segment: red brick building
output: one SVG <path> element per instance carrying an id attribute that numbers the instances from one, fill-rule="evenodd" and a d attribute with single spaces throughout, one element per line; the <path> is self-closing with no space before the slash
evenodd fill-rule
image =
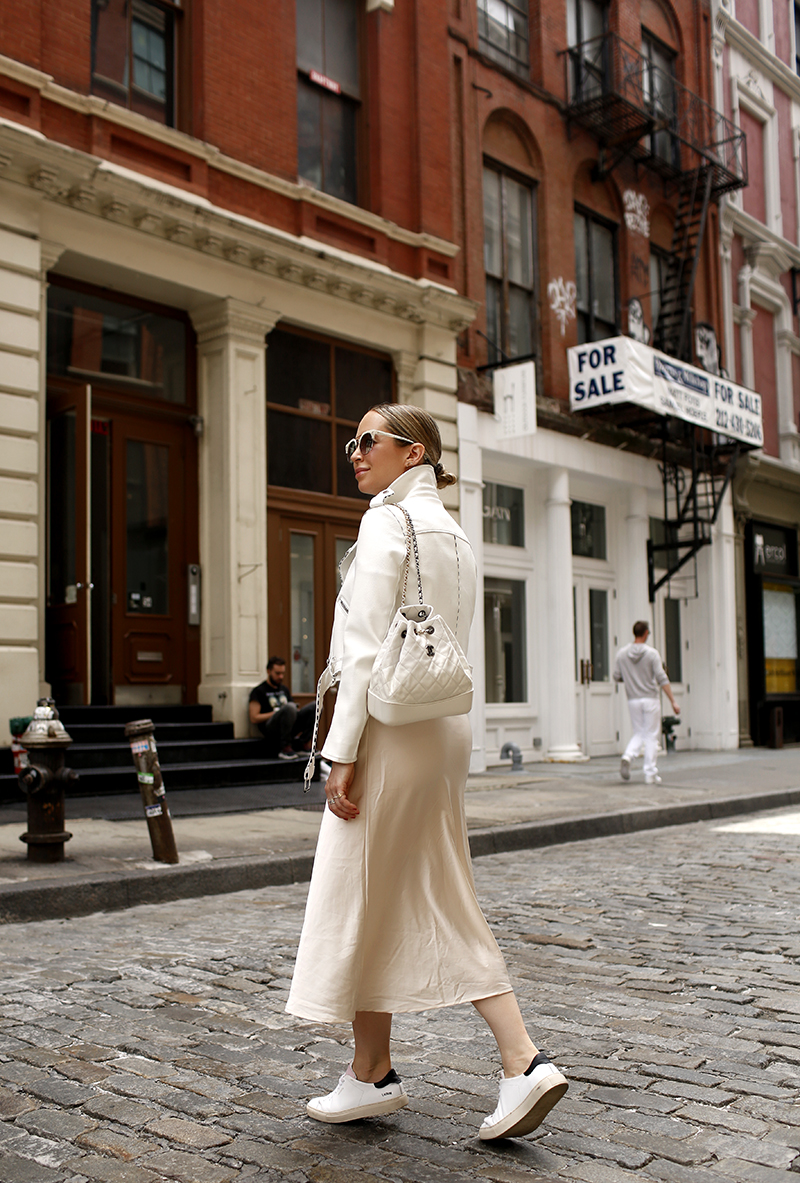
<path id="1" fill-rule="evenodd" d="M 701 2 L 652 0 L 626 7 L 585 0 L 538 8 L 521 0 L 316 1 L 222 4 L 209 0 L 41 0 L 0 4 L 0 474 L 5 494 L 0 525 L 2 686 L 0 725 L 49 685 L 62 702 L 206 702 L 245 733 L 247 690 L 260 679 L 268 650 L 287 653 L 293 692 L 308 696 L 324 659 L 339 556 L 354 537 L 361 511 L 341 449 L 367 406 L 387 398 L 418 402 L 438 416 L 449 462 L 464 478 L 451 503 L 477 543 L 485 578 L 485 609 L 475 626 L 473 659 L 486 692 L 475 709 L 476 764 L 497 759 L 504 741 L 562 759 L 619 750 L 627 721 L 608 674 L 615 644 L 655 598 L 654 636 L 671 654 L 677 693 L 701 697 L 685 742 L 728 747 L 739 734 L 722 692 L 735 661 L 735 612 L 727 600 L 729 496 L 700 540 L 669 524 L 660 462 L 678 490 L 692 456 L 691 433 L 621 405 L 590 416 L 569 412 L 568 347 L 630 335 L 691 362 L 700 325 L 707 369 L 719 320 L 717 202 L 745 179 L 742 135 L 711 108 L 709 16 Z M 504 435 L 492 413 L 488 364 L 522 358 L 535 360 L 539 431 Z M 689 559 L 660 589 L 677 553 Z M 725 468 L 717 456 L 704 487 Z"/>

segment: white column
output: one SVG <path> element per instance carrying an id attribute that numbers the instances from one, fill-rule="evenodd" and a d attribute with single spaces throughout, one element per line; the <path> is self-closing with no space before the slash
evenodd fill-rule
<path id="1" fill-rule="evenodd" d="M 571 520 L 568 471 L 564 468 L 551 468 L 548 473 L 548 498 L 546 504 L 547 534 L 547 587 L 548 671 L 542 682 L 547 694 L 548 760 L 569 762 L 587 759 L 578 747 L 574 667 L 574 634 Z"/>
<path id="2" fill-rule="evenodd" d="M 642 486 L 632 486 L 629 491 L 628 513 L 626 519 L 628 552 L 625 576 L 625 594 L 620 596 L 621 606 L 627 614 L 618 621 L 622 636 L 626 642 L 630 639 L 630 631 L 635 620 L 650 620 L 649 590 L 647 560 L 647 544 L 649 536 L 648 491 Z"/>
<path id="3" fill-rule="evenodd" d="M 458 405 L 457 394 L 458 378 L 456 348 L 456 331 L 425 324 L 418 330 L 418 353 L 414 361 L 412 378 L 412 356 L 407 350 L 395 355 L 398 378 L 398 399 L 425 409 L 436 419 L 441 434 L 443 450 L 441 459 L 446 469 L 458 475 L 458 436 L 457 419 Z M 441 490 L 442 501 L 457 518 L 459 511 L 459 485 L 453 485 Z"/>
<path id="4" fill-rule="evenodd" d="M 267 655 L 266 391 L 265 386 L 266 337 L 281 315 L 230 297 L 215 301 L 191 312 L 198 339 L 198 410 L 205 424 L 200 444 L 200 553 L 203 576 L 201 626 L 201 681 L 198 699 L 213 706 L 215 719 L 233 721 L 236 736 L 249 734 L 247 702 L 251 688 L 263 679 Z"/>
<path id="5" fill-rule="evenodd" d="M 34 213 L 19 216 L 20 233 L 10 228 L 18 212 L 9 204 L 3 208 L 5 227 L 0 230 L 0 449 L 0 745 L 10 742 L 9 717 L 31 713 L 39 696 L 43 662 L 43 631 L 39 608 L 43 600 L 43 517 L 44 503 L 43 452 L 44 291 L 41 244 L 35 236 Z"/>
<path id="6" fill-rule="evenodd" d="M 483 597 L 483 492 L 482 453 L 478 440 L 477 408 L 461 402 L 458 406 L 458 439 L 460 478 L 460 522 L 472 545 L 477 563 L 477 583 L 478 595 L 470 633 L 468 657 L 473 667 L 474 688 L 473 705 L 470 715 L 473 736 L 470 772 L 483 772 L 486 768 L 485 652 Z"/>

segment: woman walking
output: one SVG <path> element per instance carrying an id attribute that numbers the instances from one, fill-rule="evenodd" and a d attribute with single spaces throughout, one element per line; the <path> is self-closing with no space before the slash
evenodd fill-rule
<path id="1" fill-rule="evenodd" d="M 389 404 L 370 409 L 346 449 L 360 491 L 372 497 L 355 544 L 341 564 L 343 582 L 336 606 L 328 668 L 341 675 L 332 723 L 321 754 L 332 764 L 309 895 L 287 1011 L 310 1020 L 353 1024 L 355 1057 L 332 1093 L 309 1101 L 308 1115 L 323 1122 L 341 1122 L 393 1112 L 409 1101 L 390 1060 L 391 1015 L 471 1002 L 488 1024 L 498 1044 L 503 1068 L 498 1106 L 480 1127 L 482 1140 L 521 1135 L 534 1130 L 567 1089 L 567 1081 L 533 1043 L 526 1031 L 501 953 L 481 911 L 473 884 L 463 798 L 471 749 L 471 727 L 464 714 L 389 727 L 367 714 L 367 694 L 374 660 L 402 599 L 407 549 L 403 505 L 416 529 L 424 601 L 435 606 L 465 650 L 476 598 L 476 564 L 467 537 L 444 508 L 436 490 L 456 481 L 440 464 L 441 440 L 435 420 L 419 408 Z"/>

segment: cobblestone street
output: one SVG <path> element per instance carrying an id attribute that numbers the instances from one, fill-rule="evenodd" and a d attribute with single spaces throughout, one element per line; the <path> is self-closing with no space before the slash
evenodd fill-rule
<path id="1" fill-rule="evenodd" d="M 488 1146 L 477 1141 L 477 1126 L 496 1103 L 496 1062 L 490 1036 L 471 1006 L 395 1019 L 395 1064 L 412 1098 L 408 1108 L 388 1119 L 321 1127 L 304 1116 L 304 1099 L 332 1087 L 348 1060 L 349 1030 L 297 1022 L 282 1013 L 307 887 L 298 885 L 181 901 L 79 919 L 6 926 L 0 932 L 5 983 L 0 1013 L 0 1176 L 4 1183 L 54 1183 L 102 1180 L 111 1183 L 223 1183 L 234 1180 L 328 1183 L 483 1179 L 506 1183 L 560 1180 L 773 1183 L 800 1167 L 800 947 L 796 825 L 777 832 L 754 832 L 751 821 L 738 824 L 705 823 L 479 859 L 474 863 L 479 895 L 506 956 L 533 1034 L 571 1079 L 570 1091 L 533 1138 Z"/>

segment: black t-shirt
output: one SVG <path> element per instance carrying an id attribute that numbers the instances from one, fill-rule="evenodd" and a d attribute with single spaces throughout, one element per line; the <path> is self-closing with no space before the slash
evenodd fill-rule
<path id="1" fill-rule="evenodd" d="M 291 694 L 288 688 L 282 684 L 276 687 L 266 679 L 251 691 L 248 702 L 258 702 L 261 713 L 265 714 L 279 709 L 292 700 Z"/>

